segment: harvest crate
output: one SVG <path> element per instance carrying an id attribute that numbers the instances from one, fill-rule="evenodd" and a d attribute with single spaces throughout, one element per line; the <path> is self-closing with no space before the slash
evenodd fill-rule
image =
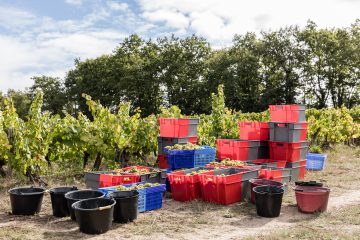
<path id="1" fill-rule="evenodd" d="M 302 160 L 294 162 L 288 162 L 286 167 L 291 170 L 291 181 L 296 181 L 304 179 L 306 171 L 307 160 L 305 159 L 306 160 Z"/>
<path id="2" fill-rule="evenodd" d="M 200 185 L 199 174 L 191 175 L 185 175 L 187 174 L 201 170 L 204 170 L 208 168 L 202 167 L 196 167 L 198 168 L 194 168 L 185 170 L 175 171 L 171 173 L 168 173 L 168 178 L 170 183 L 172 195 L 172 198 L 177 201 L 190 201 L 196 199 L 201 199 L 201 189 Z"/>
<path id="3" fill-rule="evenodd" d="M 169 166 L 166 156 L 167 155 L 158 155 L 157 159 L 158 161 L 158 165 L 160 169 L 166 169 L 170 168 L 170 164 Z"/>
<path id="4" fill-rule="evenodd" d="M 197 136 L 197 127 L 199 123 L 199 119 L 183 118 L 159 118 L 160 132 L 160 136 L 163 137 L 177 138 L 190 137 Z"/>
<path id="5" fill-rule="evenodd" d="M 258 140 L 265 141 L 269 140 L 269 127 L 267 122 L 240 122 L 238 123 L 240 139 L 243 140 Z"/>
<path id="6" fill-rule="evenodd" d="M 328 155 L 324 154 L 308 153 L 306 159 L 307 157 L 306 165 L 306 169 L 309 170 L 323 170 L 325 166 L 326 158 L 327 160 L 327 156 Z"/>
<path id="7" fill-rule="evenodd" d="M 138 205 L 138 212 L 143 212 L 153 210 L 160 208 L 162 208 L 162 202 L 163 192 L 164 192 L 166 188 L 165 184 L 160 184 L 160 186 L 156 186 L 142 189 L 135 190 L 140 193 L 139 194 Z M 110 193 L 120 191 L 115 188 L 118 186 L 111 186 L 113 187 L 99 188 L 98 190 L 104 193 L 105 193 L 108 197 Z M 128 184 L 124 184 L 121 186 L 130 187 L 135 186 L 140 184 L 144 184 L 144 182 L 138 182 L 140 183 Z"/>
<path id="8" fill-rule="evenodd" d="M 305 159 L 308 149 L 308 142 L 304 141 L 304 142 L 291 143 L 285 142 L 269 142 L 270 154 L 270 159 L 283 160 L 283 161 L 292 162 L 300 161 L 301 159 Z"/>
<path id="9" fill-rule="evenodd" d="M 168 146 L 173 146 L 176 144 L 184 144 L 191 143 L 196 144 L 198 139 L 195 135 L 195 137 L 193 137 L 177 138 L 163 137 L 158 136 L 157 140 L 158 142 L 158 155 L 164 155 L 164 148 Z"/>
<path id="10" fill-rule="evenodd" d="M 274 180 L 279 182 L 283 182 L 282 181 L 283 176 L 286 177 L 291 175 L 291 169 L 284 168 L 268 167 L 263 167 L 263 169 L 260 169 L 259 172 L 259 178 L 262 178 L 270 180 Z"/>
<path id="11" fill-rule="evenodd" d="M 294 105 L 271 105 L 269 106 L 270 112 L 270 116 L 271 122 L 281 122 L 294 123 L 305 122 L 306 118 L 305 114 L 306 106 L 304 105 L 298 105 L 292 104 Z"/>
<path id="12" fill-rule="evenodd" d="M 271 159 L 257 159 L 253 160 L 250 160 L 246 162 L 249 164 L 262 165 L 268 167 L 275 167 L 282 168 L 286 167 L 286 161 L 279 161 Z"/>
<path id="13" fill-rule="evenodd" d="M 126 173 L 125 172 L 123 176 L 114 176 L 113 179 L 113 186 L 123 184 L 121 181 L 123 181 L 123 180 L 126 176 L 131 175 L 139 176 L 139 180 L 138 182 L 160 183 L 165 183 L 166 175 L 166 170 L 164 169 L 159 169 L 150 167 L 142 166 L 130 166 L 132 167 L 128 167 L 119 169 L 117 170 L 128 171 L 133 168 L 140 169 L 138 170 L 144 169 L 149 171 L 149 173 L 140 174 L 134 173 Z"/>
<path id="14" fill-rule="evenodd" d="M 87 188 L 96 189 L 102 187 L 107 187 L 116 185 L 121 184 L 135 183 L 140 181 L 140 176 L 136 175 L 118 173 L 114 171 L 99 171 L 95 172 L 85 172 L 85 180 L 86 186 Z M 118 180 L 115 182 L 119 184 L 114 184 L 114 180 L 113 182 L 114 176 Z"/>
<path id="15" fill-rule="evenodd" d="M 226 168 L 224 169 L 217 169 L 207 172 L 199 174 L 202 197 L 204 201 L 216 203 L 225 205 L 241 201 L 250 196 L 250 187 L 249 180 L 258 176 L 258 170 L 250 170 L 235 168 Z M 226 176 L 222 176 L 223 173 Z"/>
<path id="16" fill-rule="evenodd" d="M 279 123 L 271 122 L 269 123 L 270 131 L 270 141 L 285 142 L 299 142 L 306 141 L 308 125 L 307 123 Z"/>
<path id="17" fill-rule="evenodd" d="M 197 150 L 171 150 L 165 149 L 165 151 L 167 158 L 168 162 L 172 169 L 188 168 L 201 167 L 213 161 L 215 161 L 216 152 L 215 148 L 214 148 L 207 146 L 201 146 L 201 149 Z"/>
<path id="18" fill-rule="evenodd" d="M 218 139 L 216 140 L 218 151 L 218 159 L 221 160 L 228 158 L 232 160 L 239 160 L 244 161 L 258 159 L 265 159 L 269 158 L 269 146 L 267 141 L 249 141 L 245 140 L 227 139 Z"/>

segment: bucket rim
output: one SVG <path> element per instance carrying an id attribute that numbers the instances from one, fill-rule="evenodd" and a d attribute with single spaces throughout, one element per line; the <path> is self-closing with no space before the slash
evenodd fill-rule
<path id="1" fill-rule="evenodd" d="M 109 197 L 115 199 L 125 199 L 132 198 L 138 196 L 139 196 L 140 193 L 136 190 L 132 190 L 128 191 L 123 191 L 113 192 L 109 193 Z M 133 193 L 133 195 L 124 197 L 114 197 L 113 195 L 119 192 L 129 192 Z"/>
<path id="2" fill-rule="evenodd" d="M 21 187 L 15 187 L 8 190 L 8 193 L 11 195 L 15 195 L 19 196 L 24 195 L 35 195 L 44 194 L 46 192 L 46 188 L 42 187 L 37 187 L 29 186 L 31 187 L 23 186 Z M 20 189 L 37 189 L 42 190 L 42 191 L 26 193 L 21 193 L 19 194 L 14 192 L 15 190 L 19 190 Z"/>
<path id="3" fill-rule="evenodd" d="M 68 196 L 75 192 L 98 192 L 102 194 L 102 195 L 98 197 L 93 197 L 88 199 L 99 198 L 103 198 L 106 194 L 103 192 L 98 190 L 84 189 L 82 190 L 76 190 L 68 192 L 65 194 L 65 198 L 71 200 L 81 201 L 82 200 L 88 200 L 86 199 L 78 199 L 70 197 Z"/>
<path id="4" fill-rule="evenodd" d="M 57 187 L 54 187 L 48 190 L 49 193 L 54 194 L 66 194 L 67 192 L 79 190 L 76 186 L 71 186 L 73 187 L 67 186 L 61 186 Z M 65 192 L 59 192 L 53 191 L 57 189 L 69 189 L 69 191 Z"/>
<path id="5" fill-rule="evenodd" d="M 71 208 L 75 210 L 86 211 L 100 211 L 104 210 L 109 209 L 115 206 L 116 202 L 116 200 L 109 198 L 88 198 L 90 199 L 86 199 L 80 200 L 76 202 L 71 205 Z M 86 201 L 95 201 L 93 200 L 97 200 L 101 201 L 105 200 L 108 201 L 112 201 L 112 203 L 103 207 L 94 208 L 88 209 L 77 207 L 76 205 Z"/>
<path id="6" fill-rule="evenodd" d="M 284 191 L 284 186 L 279 186 L 263 185 L 259 185 L 261 186 L 257 186 L 252 189 L 256 194 L 267 195 L 265 194 L 270 195 L 279 195 L 284 194 L 285 190 Z M 257 188 L 260 188 L 265 186 L 270 187 L 270 186 L 276 188 L 280 189 L 281 191 L 276 193 L 270 192 L 261 192 L 257 191 Z"/>

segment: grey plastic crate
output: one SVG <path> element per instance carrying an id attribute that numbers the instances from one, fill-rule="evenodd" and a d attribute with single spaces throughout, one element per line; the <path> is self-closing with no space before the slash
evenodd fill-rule
<path id="1" fill-rule="evenodd" d="M 307 139 L 301 139 L 301 136 L 303 131 L 307 131 L 307 123 L 279 123 L 271 122 L 269 123 L 270 133 L 270 141 L 287 142 L 297 142 L 304 141 Z"/>
<path id="2" fill-rule="evenodd" d="M 293 182 L 300 180 L 299 178 L 300 174 L 300 171 L 301 167 L 294 167 L 296 168 L 291 168 L 291 181 L 295 181 Z"/>
<path id="3" fill-rule="evenodd" d="M 248 158 L 247 160 L 266 159 L 270 158 L 269 157 L 269 146 L 268 141 L 249 141 Z"/>
<path id="4" fill-rule="evenodd" d="M 158 154 L 160 155 L 164 155 L 164 153 L 163 149 L 168 146 L 173 146 L 176 144 L 187 144 L 191 138 L 198 138 L 196 137 L 192 137 L 180 138 L 176 138 L 162 137 L 158 136 L 157 138 L 158 144 Z"/>
<path id="5" fill-rule="evenodd" d="M 189 123 L 188 136 L 197 136 L 197 128 L 200 120 L 198 119 L 188 119 L 190 120 Z"/>
<path id="6" fill-rule="evenodd" d="M 305 166 L 306 164 L 306 159 L 302 160 L 294 162 L 286 162 L 286 168 L 293 168 L 300 167 L 302 162 L 305 161 Z"/>

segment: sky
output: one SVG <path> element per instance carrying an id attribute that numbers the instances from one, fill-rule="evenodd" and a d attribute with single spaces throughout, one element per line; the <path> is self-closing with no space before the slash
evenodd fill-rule
<path id="1" fill-rule="evenodd" d="M 319 27 L 347 27 L 360 17 L 360 0 L 206 0 L 54 0 L 0 0 L 0 92 L 6 92 L 10 89 L 23 90 L 33 84 L 31 77 L 44 75 L 63 78 L 69 70 L 73 68 L 75 58 L 85 59 L 111 53 L 116 46 L 126 37 L 136 33 L 147 39 L 174 34 L 182 38 L 193 34 L 204 37 L 215 47 L 221 47 L 230 45 L 234 34 L 243 34 L 249 31 L 258 33 L 263 30 L 268 31 L 291 25 L 305 26 L 309 19 L 316 22 Z"/>

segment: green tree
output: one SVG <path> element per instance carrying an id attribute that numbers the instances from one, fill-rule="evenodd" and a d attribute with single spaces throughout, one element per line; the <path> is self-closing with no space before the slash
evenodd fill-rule
<path id="1" fill-rule="evenodd" d="M 41 89 L 44 94 L 43 104 L 42 109 L 49 112 L 53 114 L 62 114 L 62 110 L 66 109 L 67 100 L 64 86 L 60 79 L 46 76 L 36 76 L 31 79 L 34 80 L 34 84 L 29 88 L 30 95 L 34 97 L 36 94 L 37 89 Z"/>

